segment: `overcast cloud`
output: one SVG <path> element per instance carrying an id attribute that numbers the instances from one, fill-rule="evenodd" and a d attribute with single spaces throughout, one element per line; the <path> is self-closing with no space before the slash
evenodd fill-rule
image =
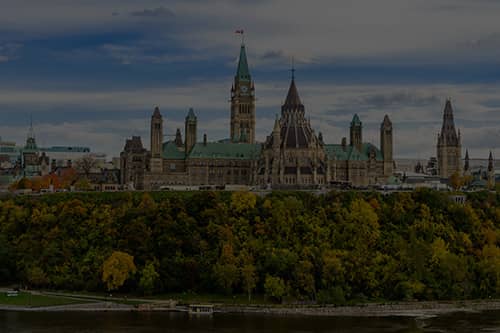
<path id="1" fill-rule="evenodd" d="M 295 1 L 291 0 L 248 1 L 234 0 L 167 0 L 79 0 L 2 0 L 0 15 L 0 136 L 7 140 L 24 141 L 30 113 L 35 119 L 37 138 L 44 145 L 84 145 L 117 157 L 127 136 L 142 135 L 144 144 L 148 143 L 149 117 L 155 105 L 159 105 L 166 119 L 167 133 L 181 126 L 187 109 L 194 106 L 199 116 L 199 134 L 206 132 L 209 138 L 220 139 L 228 136 L 229 110 L 228 99 L 240 43 L 233 30 L 244 29 L 250 64 L 257 91 L 258 139 L 264 140 L 288 88 L 291 57 L 296 59 L 298 88 L 314 127 L 323 132 L 326 142 L 336 143 L 348 134 L 348 123 L 357 112 L 365 125 L 364 139 L 378 144 L 378 125 L 387 113 L 395 124 L 396 156 L 425 158 L 435 154 L 435 139 L 440 125 L 445 98 L 451 97 L 455 108 L 457 126 L 461 128 L 464 144 L 474 157 L 484 157 L 490 148 L 500 158 L 500 23 L 500 2 L 485 0 L 332 0 Z"/>

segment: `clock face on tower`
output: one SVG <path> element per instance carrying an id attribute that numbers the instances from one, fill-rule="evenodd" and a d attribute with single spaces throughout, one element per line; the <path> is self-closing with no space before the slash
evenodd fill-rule
<path id="1" fill-rule="evenodd" d="M 247 86 L 243 86 L 242 85 L 241 90 L 243 93 L 247 93 L 248 91 L 248 87 Z"/>

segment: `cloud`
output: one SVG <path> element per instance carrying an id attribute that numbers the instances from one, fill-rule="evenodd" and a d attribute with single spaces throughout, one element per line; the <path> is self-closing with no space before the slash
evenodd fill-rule
<path id="1" fill-rule="evenodd" d="M 0 55 L 0 63 L 4 62 L 8 62 L 9 61 L 9 57 L 2 55 Z"/>
<path id="2" fill-rule="evenodd" d="M 157 8 L 151 9 L 146 9 L 139 11 L 133 11 L 129 14 L 134 17 L 153 18 L 170 18 L 175 17 L 175 15 L 173 11 L 162 6 Z"/>
<path id="3" fill-rule="evenodd" d="M 141 135 L 146 145 L 149 135 L 149 119 L 155 105 L 159 105 L 165 120 L 165 125 L 168 133 L 175 133 L 176 128 L 183 128 L 183 120 L 189 107 L 194 107 L 198 117 L 199 136 L 206 132 L 210 140 L 227 138 L 229 130 L 229 106 L 227 102 L 231 77 L 221 80 L 135 90 L 86 91 L 48 90 L 0 90 L 0 112 L 5 132 L 3 138 L 24 140 L 28 116 L 20 123 L 12 122 L 10 115 L 30 111 L 38 119 L 43 119 L 44 124 L 38 131 L 37 137 L 55 145 L 65 142 L 77 144 L 88 142 L 111 155 L 117 155 L 122 148 L 124 138 L 133 135 Z M 363 123 L 365 140 L 379 145 L 379 128 L 385 114 L 389 115 L 394 124 L 395 152 L 396 157 L 410 157 L 427 158 L 435 155 L 436 136 L 440 129 L 445 99 L 449 96 L 453 97 L 456 126 L 461 129 L 464 149 L 469 147 L 479 157 L 491 148 L 500 157 L 500 116 L 497 107 L 484 102 L 496 99 L 500 85 L 409 85 L 405 87 L 388 85 L 337 85 L 298 81 L 299 93 L 306 107 L 306 116 L 310 117 L 314 130 L 322 132 L 327 143 L 339 143 L 342 137 L 349 137 L 349 125 L 354 113 L 358 113 Z M 279 112 L 289 84 L 285 81 L 260 83 L 257 87 L 257 139 L 261 141 L 271 132 L 275 114 Z M 68 130 L 62 133 L 63 127 Z"/>

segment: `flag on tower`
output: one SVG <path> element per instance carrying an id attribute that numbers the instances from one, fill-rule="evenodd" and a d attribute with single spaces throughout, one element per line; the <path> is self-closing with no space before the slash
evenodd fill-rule
<path id="1" fill-rule="evenodd" d="M 244 30 L 242 29 L 238 30 L 236 30 L 235 33 L 238 34 L 244 34 Z"/>

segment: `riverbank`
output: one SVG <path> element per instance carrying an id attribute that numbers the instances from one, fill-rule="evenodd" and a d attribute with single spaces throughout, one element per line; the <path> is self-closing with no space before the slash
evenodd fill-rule
<path id="1" fill-rule="evenodd" d="M 257 314 L 275 316 L 296 316 L 349 317 L 407 317 L 428 318 L 458 312 L 477 312 L 495 310 L 500 310 L 500 300 L 473 300 L 469 301 L 448 301 L 376 303 L 370 303 L 346 306 L 338 306 L 328 305 L 322 306 L 308 305 L 304 306 L 290 305 L 236 305 L 214 304 L 215 313 L 232 314 Z M 171 300 L 162 301 L 143 299 L 141 304 L 140 299 L 135 299 L 136 304 L 128 304 L 112 300 L 108 301 L 81 299 L 82 303 L 77 303 L 79 298 L 72 298 L 76 303 L 70 304 L 47 306 L 30 306 L 0 305 L 0 311 L 45 312 L 172 312 L 188 312 L 187 307 Z"/>
<path id="2" fill-rule="evenodd" d="M 449 313 L 462 312 L 477 312 L 495 310 L 500 310 L 500 300 L 477 300 L 475 301 L 454 301 L 442 302 L 438 301 L 424 302 L 406 302 L 384 303 L 374 303 L 362 304 L 351 306 L 334 306 L 330 305 L 320 306 L 309 306 L 299 307 L 279 306 L 273 307 L 265 306 L 261 307 L 257 306 L 225 306 L 217 307 L 217 312 L 228 313 L 262 314 L 286 316 L 290 315 L 311 316 L 331 316 L 354 317 L 390 317 L 394 316 L 411 317 L 432 317 Z"/>

